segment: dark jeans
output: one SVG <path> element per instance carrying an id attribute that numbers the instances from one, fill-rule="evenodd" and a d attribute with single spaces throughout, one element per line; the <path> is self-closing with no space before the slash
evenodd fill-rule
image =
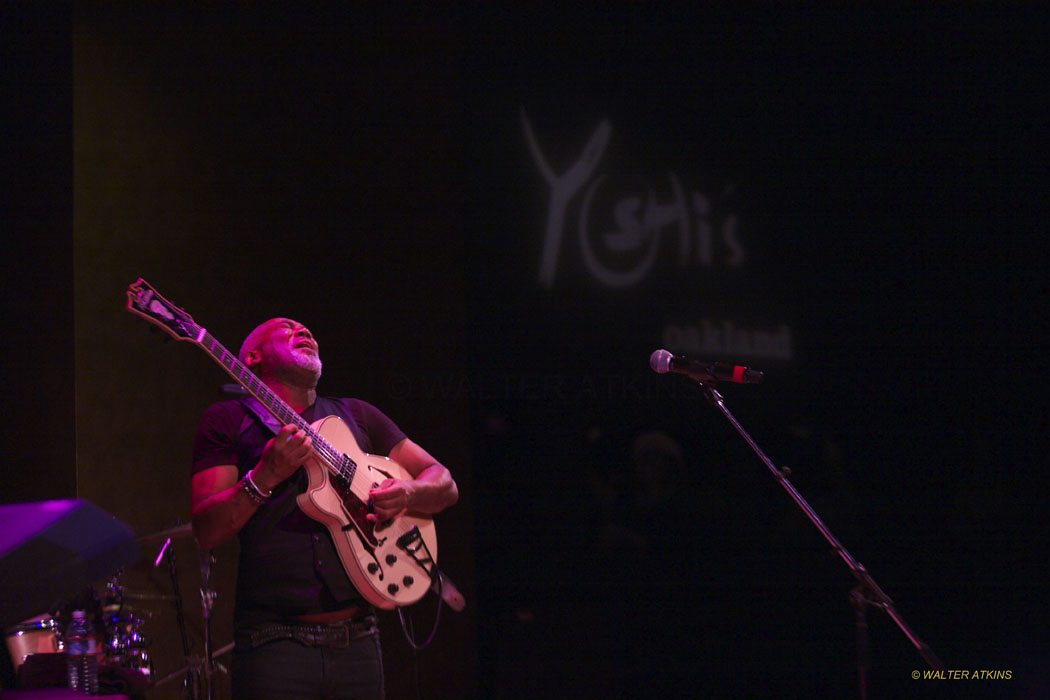
<path id="1" fill-rule="evenodd" d="M 239 642 L 234 652 L 232 670 L 232 692 L 234 700 L 384 700 L 384 688 L 382 660 L 378 631 L 351 641 L 348 648 L 311 647 L 290 639 L 277 639 L 252 649 Z"/>

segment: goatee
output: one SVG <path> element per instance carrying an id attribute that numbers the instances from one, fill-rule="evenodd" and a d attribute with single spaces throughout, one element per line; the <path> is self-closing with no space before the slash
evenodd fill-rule
<path id="1" fill-rule="evenodd" d="M 295 367 L 306 371 L 313 375 L 315 385 L 320 378 L 322 371 L 322 363 L 319 357 L 315 354 L 299 351 L 293 351 L 292 356 L 292 360 Z"/>

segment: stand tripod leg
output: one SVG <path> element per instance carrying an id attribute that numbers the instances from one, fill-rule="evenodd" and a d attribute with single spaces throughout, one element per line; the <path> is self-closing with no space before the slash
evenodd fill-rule
<path id="1" fill-rule="evenodd" d="M 944 670 L 944 665 L 927 645 L 918 638 L 895 609 L 892 601 L 881 589 L 863 566 L 846 550 L 790 481 L 786 470 L 778 469 L 726 407 L 722 396 L 712 384 L 699 381 L 700 386 L 709 402 L 718 409 L 744 439 L 777 480 L 830 544 L 833 551 L 844 561 L 859 583 L 850 596 L 856 610 L 858 660 L 861 686 L 861 698 L 866 698 L 869 666 L 867 626 L 865 609 L 869 604 L 883 610 L 890 616 L 928 664 L 935 670 Z"/>
<path id="2" fill-rule="evenodd" d="M 860 700 L 867 700 L 867 679 L 870 668 L 870 660 L 868 626 L 866 619 L 866 608 L 867 602 L 864 596 L 862 588 L 858 586 L 851 591 L 850 598 L 855 614 L 857 663 Z"/>
<path id="3" fill-rule="evenodd" d="M 202 608 L 204 654 L 203 654 L 201 670 L 203 700 L 212 700 L 213 684 L 213 667 L 211 629 L 211 614 L 216 594 L 210 587 L 210 579 L 211 567 L 214 561 L 211 550 L 199 550 L 199 557 L 201 576 L 201 587 L 200 591 Z"/>

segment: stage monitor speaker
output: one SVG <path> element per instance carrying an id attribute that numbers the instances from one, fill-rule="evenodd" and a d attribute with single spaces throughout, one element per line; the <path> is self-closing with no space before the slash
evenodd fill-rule
<path id="1" fill-rule="evenodd" d="M 5 627 L 48 611 L 65 596 L 73 596 L 85 587 L 114 574 L 122 567 L 134 563 L 140 555 L 133 530 L 119 520 L 86 501 L 77 499 L 48 501 L 0 506 L 0 623 Z"/>

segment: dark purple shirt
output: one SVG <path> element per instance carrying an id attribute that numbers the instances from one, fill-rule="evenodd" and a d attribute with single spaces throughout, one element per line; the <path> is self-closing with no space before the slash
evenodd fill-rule
<path id="1" fill-rule="evenodd" d="M 307 487 L 306 471 L 301 470 L 276 488 L 271 501 L 260 507 L 239 533 L 240 548 L 235 616 L 235 625 L 249 625 L 365 604 L 343 569 L 327 529 L 301 511 L 295 500 Z M 241 400 L 228 400 L 211 405 L 202 416 L 195 439 L 192 469 L 193 473 L 217 466 L 236 464 L 240 477 L 257 464 L 265 445 L 274 434 Z M 355 399 L 320 398 L 300 415 L 309 423 L 330 415 L 337 415 L 348 425 L 362 451 L 385 456 L 406 436 L 387 416 L 369 403 Z"/>

